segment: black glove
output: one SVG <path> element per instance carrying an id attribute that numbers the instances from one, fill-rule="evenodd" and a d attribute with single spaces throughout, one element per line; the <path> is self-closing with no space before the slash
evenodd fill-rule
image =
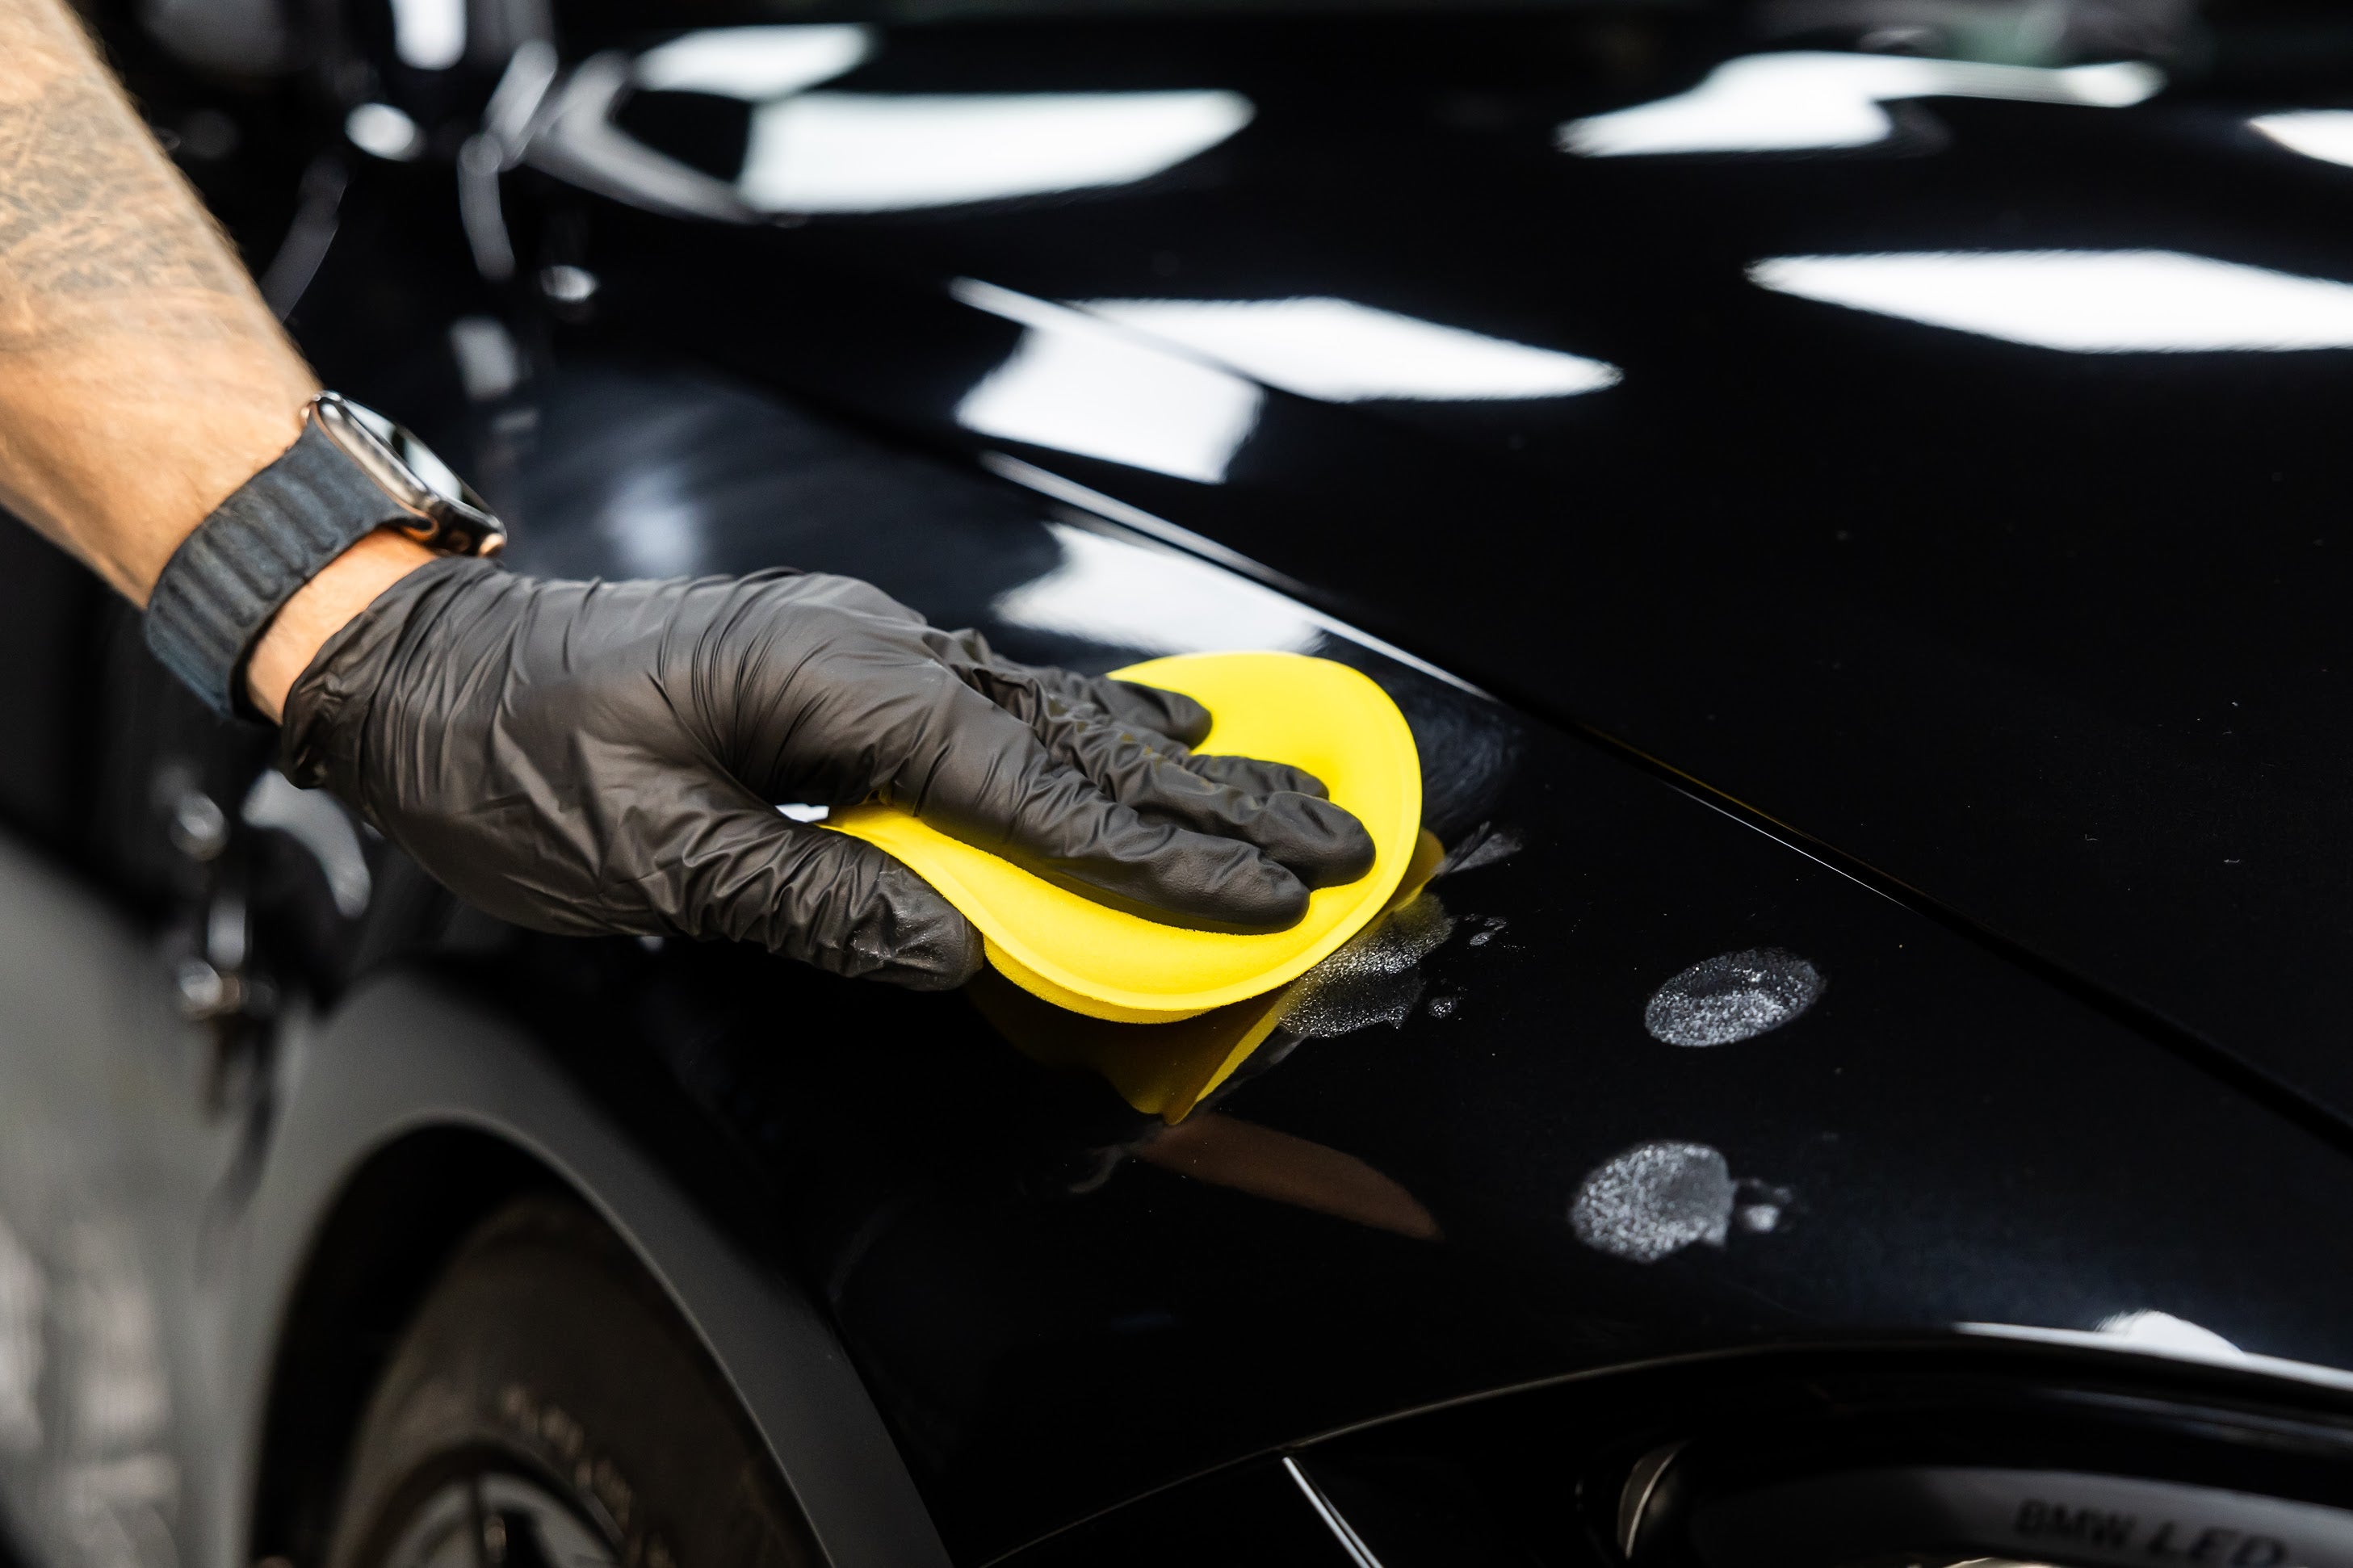
<path id="1" fill-rule="evenodd" d="M 784 818 L 776 803 L 846 805 L 878 797 L 1085 896 L 1170 923 L 1211 930 L 1279 931 L 1303 916 L 1310 888 L 1350 882 L 1371 868 L 1370 837 L 1307 773 L 1278 764 L 1189 753 L 1208 727 L 1208 713 L 1180 694 L 1000 659 L 976 634 L 940 632 L 869 584 L 848 578 L 777 572 L 732 579 L 606 584 L 533 580 L 465 558 L 418 568 L 331 638 L 288 695 L 280 765 L 298 784 L 326 784 L 450 889 L 503 920 L 559 933 L 634 932 L 750 940 L 832 970 L 932 989 L 963 984 L 981 961 L 978 935 L 935 890 L 867 842 Z"/>

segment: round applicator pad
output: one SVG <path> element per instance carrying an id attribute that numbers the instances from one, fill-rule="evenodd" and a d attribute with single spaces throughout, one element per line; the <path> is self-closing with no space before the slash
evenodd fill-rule
<path id="1" fill-rule="evenodd" d="M 1098 904 L 929 827 L 901 808 L 872 804 L 835 812 L 825 826 L 871 841 L 907 865 L 949 900 L 983 933 L 988 961 L 1016 984 L 1049 1002 L 1090 1016 L 1123 1022 L 1172 1022 L 1275 989 L 1330 954 L 1377 914 L 1404 875 L 1415 848 L 1421 806 L 1420 770 L 1412 734 L 1397 707 L 1373 680 L 1340 663 L 1293 654 L 1256 652 L 1187 655 L 1153 660 L 1114 672 L 1116 678 L 1184 693 L 1201 702 L 1213 715 L 1213 728 L 1197 752 L 1248 756 L 1302 767 L 1324 782 L 1332 800 L 1361 821 L 1377 847 L 1373 869 L 1353 884 L 1314 890 L 1303 921 L 1282 932 L 1239 935 L 1199 931 L 1159 923 Z"/>

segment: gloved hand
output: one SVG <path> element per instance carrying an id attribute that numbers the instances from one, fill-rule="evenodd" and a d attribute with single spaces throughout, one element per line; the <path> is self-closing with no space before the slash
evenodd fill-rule
<path id="1" fill-rule="evenodd" d="M 1371 839 L 1306 773 L 1279 764 L 1191 754 L 1209 715 L 1185 696 L 997 658 L 976 634 L 942 632 L 866 583 L 776 571 L 737 579 L 596 584 L 532 580 L 469 558 L 419 567 L 327 641 L 285 703 L 280 766 L 298 784 L 328 786 L 450 889 L 503 920 L 559 933 L 632 932 L 748 940 L 831 970 L 934 989 L 963 984 L 980 964 L 979 937 L 946 900 L 903 866 L 867 842 L 783 817 L 776 802 L 845 805 L 878 797 L 1085 896 L 1171 923 L 1214 930 L 1280 930 L 1302 918 L 1311 888 L 1350 882 L 1371 868 Z"/>

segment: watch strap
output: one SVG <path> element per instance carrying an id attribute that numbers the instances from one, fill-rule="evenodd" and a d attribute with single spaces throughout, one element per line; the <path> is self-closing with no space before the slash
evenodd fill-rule
<path id="1" fill-rule="evenodd" d="M 154 584 L 144 617 L 144 641 L 161 662 L 223 717 L 246 712 L 241 689 L 247 658 L 264 628 L 284 603 L 330 562 L 379 526 L 417 521 L 328 437 L 317 420 L 308 419 L 293 446 L 221 503 L 177 548 Z"/>

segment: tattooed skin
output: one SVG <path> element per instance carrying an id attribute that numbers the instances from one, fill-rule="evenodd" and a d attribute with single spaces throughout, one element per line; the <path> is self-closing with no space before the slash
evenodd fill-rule
<path id="1" fill-rule="evenodd" d="M 0 55 L 13 63 L 0 82 L 0 353 L 81 326 L 90 314 L 77 294 L 160 290 L 218 300 L 230 318 L 243 313 L 246 277 L 117 88 L 96 65 L 74 22 L 55 5 L 0 4 Z"/>
<path id="2" fill-rule="evenodd" d="M 210 216 L 138 118 L 63 0 L 0 0 L 0 504 L 79 557 L 139 603 L 177 543 L 223 499 L 293 440 L 301 403 L 316 386 Z"/>

